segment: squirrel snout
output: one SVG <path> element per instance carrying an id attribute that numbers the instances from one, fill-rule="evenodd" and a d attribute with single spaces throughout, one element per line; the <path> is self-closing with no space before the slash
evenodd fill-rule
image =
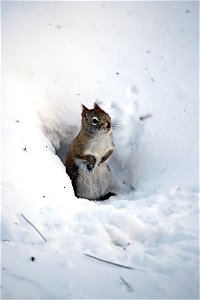
<path id="1" fill-rule="evenodd" d="M 106 129 L 110 129 L 111 127 L 111 123 L 108 121 L 104 123 L 101 123 L 102 128 Z"/>
<path id="2" fill-rule="evenodd" d="M 111 129 L 109 128 L 111 128 L 111 123 L 109 122 L 107 122 L 107 128 Z"/>

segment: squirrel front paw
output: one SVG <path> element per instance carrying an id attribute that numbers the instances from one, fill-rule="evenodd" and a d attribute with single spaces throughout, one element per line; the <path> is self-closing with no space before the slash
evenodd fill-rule
<path id="1" fill-rule="evenodd" d="M 92 171 L 94 169 L 94 165 L 89 163 L 87 163 L 86 166 L 88 171 Z"/>
<path id="2" fill-rule="evenodd" d="M 94 169 L 96 161 L 96 158 L 94 156 L 90 155 L 77 155 L 77 159 L 81 160 L 83 164 L 85 164 L 88 171 L 92 171 Z"/>
<path id="3" fill-rule="evenodd" d="M 103 163 L 104 162 L 110 157 L 113 152 L 113 149 L 109 150 L 101 159 L 101 160 L 99 164 Z"/>

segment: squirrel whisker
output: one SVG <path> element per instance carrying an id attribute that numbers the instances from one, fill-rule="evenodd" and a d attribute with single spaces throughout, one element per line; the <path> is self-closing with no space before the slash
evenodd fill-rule
<path id="1" fill-rule="evenodd" d="M 118 129 L 122 127 L 124 125 L 121 123 L 116 122 L 112 123 L 112 128 L 114 129 Z"/>

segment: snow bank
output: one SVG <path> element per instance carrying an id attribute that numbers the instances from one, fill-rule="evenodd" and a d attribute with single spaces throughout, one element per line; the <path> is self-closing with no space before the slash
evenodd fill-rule
<path id="1" fill-rule="evenodd" d="M 136 298 L 198 298 L 198 206 L 197 202 L 198 180 L 197 162 L 198 158 L 198 110 L 198 60 L 198 4 L 193 2 L 2 2 L 2 9 L 2 147 L 2 298 Z M 80 128 L 81 102 L 91 108 L 95 100 L 112 116 L 118 127 L 113 131 L 115 151 L 110 163 L 113 174 L 113 190 L 119 194 L 105 202 L 93 202 L 75 198 L 71 184 L 63 164 L 69 144 Z M 130 270 L 95 260 L 83 254 L 87 254 L 135 268 Z M 45 237 L 47 243 L 23 217 L 24 215 Z"/>

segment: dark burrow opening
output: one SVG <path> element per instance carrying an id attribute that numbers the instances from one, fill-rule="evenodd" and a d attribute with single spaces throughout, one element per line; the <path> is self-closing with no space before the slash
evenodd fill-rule
<path id="1" fill-rule="evenodd" d="M 68 153 L 70 146 L 71 143 L 68 141 L 60 141 L 60 145 L 58 149 L 54 150 L 56 151 L 55 153 L 60 159 L 64 165 L 65 165 L 67 153 Z"/>

